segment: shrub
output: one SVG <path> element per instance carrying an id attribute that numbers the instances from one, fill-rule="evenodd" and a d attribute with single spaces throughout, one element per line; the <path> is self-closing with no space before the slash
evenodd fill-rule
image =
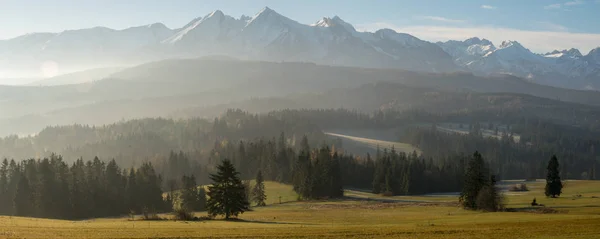
<path id="1" fill-rule="evenodd" d="M 496 188 L 491 186 L 484 186 L 479 192 L 476 199 L 476 203 L 477 209 L 492 212 L 499 211 L 503 210 L 503 198 L 501 194 L 499 194 Z"/>
<path id="2" fill-rule="evenodd" d="M 529 190 L 526 184 L 514 184 L 516 185 L 512 185 L 508 190 L 514 192 L 518 192 L 529 191 Z"/>
<path id="3" fill-rule="evenodd" d="M 173 210 L 174 219 L 177 220 L 185 221 L 189 221 L 196 220 L 196 219 L 193 214 L 194 213 L 190 211 L 183 207 L 181 207 Z"/>
<path id="4" fill-rule="evenodd" d="M 144 208 L 142 211 L 142 219 L 145 220 L 162 220 L 164 219 L 160 218 L 154 210 L 149 210 L 148 208 Z"/>
<path id="5" fill-rule="evenodd" d="M 394 195 L 394 193 L 390 191 L 386 191 L 384 192 L 380 195 L 387 197 L 395 196 Z"/>

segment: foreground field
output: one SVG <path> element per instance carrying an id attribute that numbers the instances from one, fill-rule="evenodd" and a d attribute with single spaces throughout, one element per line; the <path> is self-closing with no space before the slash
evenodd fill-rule
<path id="1" fill-rule="evenodd" d="M 507 196 L 508 207 L 525 210 L 533 197 L 537 197 L 539 202 L 557 209 L 557 213 L 510 212 L 486 213 L 461 210 L 455 205 L 456 197 L 434 197 L 430 196 L 410 197 L 382 197 L 362 192 L 346 192 L 353 199 L 322 202 L 286 202 L 256 209 L 241 216 L 242 221 L 231 222 L 219 220 L 196 222 L 154 221 L 129 221 L 125 218 L 101 219 L 81 221 L 69 221 L 23 218 L 0 217 L 0 238 L 487 238 L 597 238 L 600 233 L 600 199 L 595 197 L 600 197 L 600 182 L 584 181 L 569 181 L 562 197 L 557 199 L 547 199 L 542 195 L 543 182 L 528 183 L 532 191 Z M 267 186 L 278 187 L 270 191 L 290 200 L 293 194 L 290 188 L 283 185 L 271 183 Z M 384 203 L 379 199 L 398 200 L 398 202 Z M 410 200 L 413 202 L 400 202 L 400 200 Z"/>

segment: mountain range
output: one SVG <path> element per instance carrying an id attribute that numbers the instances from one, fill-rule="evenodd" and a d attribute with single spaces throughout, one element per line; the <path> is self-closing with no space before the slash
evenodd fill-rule
<path id="1" fill-rule="evenodd" d="M 475 38 L 471 38 L 464 41 L 449 41 L 436 43 L 452 56 L 456 64 L 476 74 L 509 74 L 521 77 L 537 83 L 567 88 L 586 89 L 597 89 L 600 84 L 600 48 L 593 49 L 587 55 L 583 55 L 579 50 L 573 48 L 541 54 L 535 54 L 516 41 L 505 41 L 496 47 L 490 40 Z"/>
<path id="2" fill-rule="evenodd" d="M 488 40 L 476 38 L 466 40 L 431 43 L 407 34 L 384 28 L 374 32 L 360 32 L 339 17 L 323 18 L 310 25 L 301 24 L 278 13 L 267 7 L 252 17 L 244 16 L 237 18 L 229 16 L 218 10 L 199 18 L 178 29 L 171 29 L 160 23 L 118 30 L 102 27 L 64 31 L 60 33 L 33 33 L 0 42 L 0 77 L 37 77 L 58 72 L 72 72 L 84 69 L 128 66 L 170 58 L 191 58 L 213 55 L 223 55 L 245 60 L 312 62 L 317 64 L 374 68 L 391 68 L 440 73 L 446 72 L 467 71 L 483 75 L 509 74 L 525 78 L 537 83 L 576 89 L 598 89 L 600 85 L 600 47 L 583 56 L 577 49 L 540 54 L 533 53 L 515 41 L 507 41 L 496 47 Z M 40 73 L 40 66 L 51 66 L 50 73 L 46 72 Z"/>

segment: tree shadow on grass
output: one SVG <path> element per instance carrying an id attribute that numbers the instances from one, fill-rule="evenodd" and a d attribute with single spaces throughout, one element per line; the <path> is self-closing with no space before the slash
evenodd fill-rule
<path id="1" fill-rule="evenodd" d="M 291 225 L 315 225 L 317 224 L 303 223 L 284 222 L 265 221 L 248 220 L 236 218 L 231 218 L 229 219 L 223 219 L 223 221 L 231 222 L 246 223 L 265 224 L 272 224 Z"/>

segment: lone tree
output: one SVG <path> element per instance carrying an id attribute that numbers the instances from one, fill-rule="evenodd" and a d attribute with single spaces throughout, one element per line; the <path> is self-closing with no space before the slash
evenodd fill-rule
<path id="1" fill-rule="evenodd" d="M 249 204 L 246 196 L 245 195 L 245 188 L 239 177 L 239 172 L 237 172 L 230 160 L 224 159 L 221 164 L 217 166 L 217 173 L 209 175 L 213 183 L 212 185 L 208 187 L 208 192 L 207 194 L 209 198 L 207 204 L 208 214 L 213 217 L 220 215 L 224 215 L 226 220 L 232 217 L 237 217 L 239 214 L 249 210 Z"/>
<path id="2" fill-rule="evenodd" d="M 265 191 L 264 181 L 263 178 L 262 173 L 260 170 L 257 172 L 256 179 L 256 184 L 253 189 L 252 192 L 252 200 L 256 205 L 257 206 L 266 206 L 265 202 L 267 198 Z"/>
<path id="3" fill-rule="evenodd" d="M 463 207 L 469 209 L 477 209 L 477 198 L 480 192 L 484 186 L 488 185 L 485 167 L 483 159 L 480 153 L 476 151 L 473 156 L 468 163 L 468 167 L 466 172 L 464 185 L 459 199 Z"/>
<path id="4" fill-rule="evenodd" d="M 560 176 L 559 171 L 559 165 L 557 157 L 553 155 L 547 166 L 547 174 L 546 179 L 545 196 L 555 198 L 561 194 L 563 186 Z"/>

